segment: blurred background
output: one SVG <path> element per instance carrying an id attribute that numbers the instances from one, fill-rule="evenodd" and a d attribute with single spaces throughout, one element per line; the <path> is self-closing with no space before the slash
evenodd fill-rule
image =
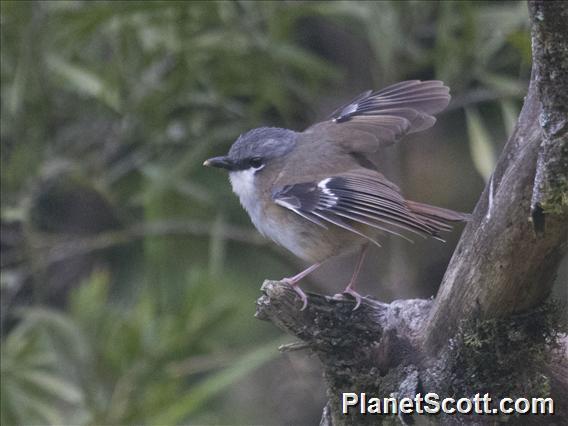
<path id="1" fill-rule="evenodd" d="M 302 130 L 360 92 L 406 79 L 441 79 L 452 88 L 453 101 L 435 127 L 377 155 L 385 175 L 400 186 L 407 198 L 462 211 L 472 210 L 513 127 L 527 88 L 530 70 L 530 42 L 525 2 L 432 2 L 416 1 L 352 2 L 275 2 L 1 1 L 1 424 L 6 425 L 49 424 L 318 424 L 326 394 L 317 360 L 304 353 L 279 354 L 276 347 L 291 340 L 271 325 L 253 318 L 262 279 L 293 275 L 306 265 L 258 235 L 230 189 L 226 174 L 201 167 L 205 158 L 224 154 L 240 133 L 263 124 Z M 447 236 L 447 243 L 417 240 L 414 245 L 384 237 L 384 249 L 373 249 L 361 278 L 360 291 L 385 301 L 408 297 L 433 297 L 461 232 L 461 225 Z M 333 295 L 345 286 L 353 270 L 354 258 L 335 259 L 303 283 L 303 289 Z"/>

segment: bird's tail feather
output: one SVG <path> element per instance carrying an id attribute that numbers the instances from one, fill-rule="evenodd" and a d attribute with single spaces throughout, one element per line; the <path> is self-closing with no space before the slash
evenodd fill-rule
<path id="1" fill-rule="evenodd" d="M 406 201 L 407 207 L 417 216 L 423 221 L 437 231 L 448 231 L 452 229 L 450 223 L 459 222 L 465 222 L 471 220 L 471 214 L 459 212 L 439 207 L 412 201 Z"/>

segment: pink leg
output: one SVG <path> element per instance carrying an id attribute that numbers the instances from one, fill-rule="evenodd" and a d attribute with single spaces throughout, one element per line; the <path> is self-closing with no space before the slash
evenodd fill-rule
<path id="1" fill-rule="evenodd" d="M 356 306 L 352 309 L 354 310 L 358 309 L 361 303 L 362 296 L 354 290 L 355 284 L 361 269 L 367 253 L 369 244 L 364 244 L 361 249 L 358 261 L 351 279 L 344 291 L 344 293 L 347 293 L 354 297 L 356 301 Z"/>
<path id="2" fill-rule="evenodd" d="M 281 281 L 291 285 L 294 290 L 299 296 L 302 302 L 302 308 L 299 310 L 304 310 L 307 306 L 308 303 L 306 294 L 302 290 L 297 283 L 306 276 L 312 272 L 316 269 L 321 266 L 321 261 L 312 265 L 303 271 L 292 277 L 287 278 L 283 278 Z"/>

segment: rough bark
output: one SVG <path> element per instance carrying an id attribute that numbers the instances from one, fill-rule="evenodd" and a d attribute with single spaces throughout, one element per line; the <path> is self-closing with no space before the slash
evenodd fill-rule
<path id="1" fill-rule="evenodd" d="M 298 338 L 321 359 L 328 386 L 329 402 L 322 415 L 322 424 L 337 425 L 398 422 L 397 418 L 341 414 L 340 398 L 341 392 L 366 392 L 375 396 L 399 395 L 412 397 L 419 392 L 436 392 L 441 395 L 470 396 L 478 392 L 488 392 L 495 396 L 554 396 L 557 404 L 556 408 L 564 413 L 568 386 L 565 337 L 559 332 L 562 313 L 553 305 L 543 303 L 549 295 L 558 266 L 568 247 L 568 114 L 568 2 L 537 1 L 529 3 L 533 50 L 533 70 L 527 96 L 516 127 L 501 156 L 491 179 L 481 197 L 455 251 L 435 300 L 401 300 L 386 304 L 366 298 L 359 310 L 352 311 L 353 301 L 341 301 L 310 294 L 308 308 L 301 312 L 295 293 L 282 283 L 268 281 L 264 283 L 256 315 Z M 559 415 L 552 419 L 539 417 L 515 419 L 519 424 L 563 421 Z M 445 423 L 467 422 L 473 419 L 446 416 L 428 420 Z M 474 418 L 478 423 L 495 419 Z"/>
<path id="2" fill-rule="evenodd" d="M 543 131 L 543 140 L 538 153 L 537 168 L 531 205 L 536 228 L 539 233 L 544 231 L 546 214 L 554 213 L 560 214 L 568 208 L 568 126 L 568 44 L 566 40 L 568 29 L 568 15 L 566 7 L 560 4 L 544 7 L 543 3 L 530 3 L 533 26 L 533 50 L 535 58 L 535 78 L 542 107 L 540 121 Z"/>

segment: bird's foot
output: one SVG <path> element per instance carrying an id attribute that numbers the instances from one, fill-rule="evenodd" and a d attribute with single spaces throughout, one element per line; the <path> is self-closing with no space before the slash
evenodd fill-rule
<path id="1" fill-rule="evenodd" d="M 346 293 L 347 294 L 348 294 L 355 299 L 356 303 L 353 309 L 353 311 L 357 310 L 360 306 L 362 301 L 362 296 L 357 292 L 353 289 L 348 286 L 342 293 L 335 294 L 333 298 L 337 300 L 340 300 L 344 298 Z"/>
<path id="2" fill-rule="evenodd" d="M 307 296 L 294 280 L 293 280 L 289 278 L 285 278 L 280 281 L 290 285 L 295 292 L 297 293 L 300 298 L 302 302 L 302 306 L 300 310 L 301 311 L 305 310 L 308 304 L 308 301 Z"/>

